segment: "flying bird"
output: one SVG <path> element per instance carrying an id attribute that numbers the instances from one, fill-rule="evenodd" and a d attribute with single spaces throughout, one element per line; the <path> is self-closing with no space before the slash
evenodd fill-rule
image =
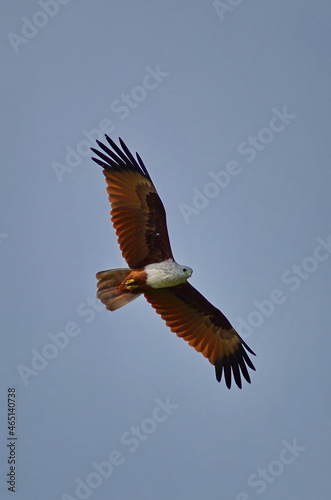
<path id="1" fill-rule="evenodd" d="M 222 312 L 214 306 L 187 281 L 192 274 L 192 268 L 178 264 L 173 257 L 167 229 L 165 209 L 148 172 L 138 152 L 134 158 L 124 142 L 120 139 L 120 147 L 106 134 L 107 145 L 97 140 L 100 150 L 90 148 L 98 157 L 91 158 L 103 168 L 106 181 L 109 200 L 111 204 L 111 218 L 122 254 L 129 267 L 97 272 L 97 296 L 109 311 L 113 311 L 125 305 L 142 294 L 166 323 L 171 330 L 206 357 L 215 368 L 217 381 L 221 381 L 223 372 L 227 388 L 231 387 L 232 375 L 238 387 L 242 387 L 241 374 L 250 384 L 250 378 L 247 367 L 256 370 L 247 353 L 255 354 L 242 339 Z"/>

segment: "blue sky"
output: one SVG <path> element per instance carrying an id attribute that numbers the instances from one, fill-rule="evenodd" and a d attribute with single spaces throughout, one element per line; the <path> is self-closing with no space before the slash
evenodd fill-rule
<path id="1" fill-rule="evenodd" d="M 7 396 L 16 388 L 15 484 L 17 500 L 128 499 L 176 499 L 197 498 L 231 500 L 295 498 L 325 498 L 329 491 L 330 435 L 330 302 L 331 296 L 330 151 L 330 3 L 215 0 L 210 2 L 112 1 L 77 2 L 65 0 L 20 1 L 5 5 L 2 26 L 2 168 L 0 224 L 1 286 L 1 477 L 10 473 Z M 109 208 L 102 171 L 90 159 L 89 147 L 106 132 L 117 142 L 119 136 L 142 157 L 166 207 L 170 239 L 176 260 L 195 270 L 190 282 L 223 311 L 257 355 L 251 384 L 229 390 L 215 380 L 214 367 L 170 331 L 142 297 L 112 314 L 95 299 L 96 271 L 125 266 L 109 218 Z M 1 482 L 1 498 L 13 498 L 5 481 Z"/>

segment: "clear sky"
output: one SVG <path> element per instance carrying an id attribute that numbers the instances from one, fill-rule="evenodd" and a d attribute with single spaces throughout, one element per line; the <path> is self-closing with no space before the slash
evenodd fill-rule
<path id="1" fill-rule="evenodd" d="M 16 500 L 192 499 L 243 500 L 293 498 L 303 500 L 328 498 L 330 469 L 330 306 L 331 292 L 330 47 L 331 7 L 329 2 L 233 0 L 215 1 L 118 1 L 21 0 L 2 3 L 1 154 L 0 216 L 1 300 L 0 499 L 14 498 L 6 479 L 11 471 Z M 96 271 L 125 266 L 109 217 L 109 207 L 102 170 L 91 161 L 89 149 L 106 131 L 116 142 L 119 136 L 142 157 L 166 207 L 170 239 L 176 260 L 195 270 L 190 282 L 223 311 L 257 355 L 251 384 L 244 383 L 242 390 L 217 383 L 212 365 L 168 329 L 143 297 L 111 314 L 95 299 Z M 9 436 L 7 398 L 16 389 L 15 436 Z"/>

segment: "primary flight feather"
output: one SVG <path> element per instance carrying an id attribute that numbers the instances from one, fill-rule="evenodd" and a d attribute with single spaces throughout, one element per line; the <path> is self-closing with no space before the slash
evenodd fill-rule
<path id="1" fill-rule="evenodd" d="M 102 167 L 106 179 L 108 196 L 111 204 L 111 219 L 117 235 L 120 248 L 129 268 L 108 270 L 97 273 L 98 285 L 97 296 L 110 311 L 118 309 L 142 294 L 171 329 L 175 333 L 204 355 L 215 367 L 217 381 L 221 381 L 223 373 L 227 387 L 231 387 L 232 376 L 240 389 L 242 385 L 241 374 L 250 384 L 250 378 L 247 367 L 256 370 L 247 353 L 256 355 L 241 338 L 221 311 L 204 298 L 187 280 L 192 274 L 191 268 L 177 264 L 173 257 L 168 234 L 165 209 L 148 172 L 139 155 L 133 156 L 123 141 L 119 139 L 121 148 L 106 134 L 107 145 L 97 140 L 100 150 L 90 148 L 99 158 L 91 158 Z"/>

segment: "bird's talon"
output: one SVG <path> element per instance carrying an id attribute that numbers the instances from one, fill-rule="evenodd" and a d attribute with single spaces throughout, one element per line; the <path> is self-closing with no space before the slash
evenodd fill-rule
<path id="1" fill-rule="evenodd" d="M 135 284 L 135 280 L 134 279 L 130 279 L 128 280 L 127 280 L 125 284 L 127 289 L 131 291 L 139 287 Z"/>

